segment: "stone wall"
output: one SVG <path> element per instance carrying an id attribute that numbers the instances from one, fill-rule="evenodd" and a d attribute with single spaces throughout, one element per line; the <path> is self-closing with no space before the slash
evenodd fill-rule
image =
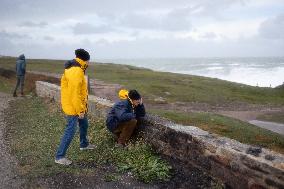
<path id="1" fill-rule="evenodd" d="M 94 94 L 96 96 L 103 97 L 105 98 L 113 101 L 118 100 L 117 95 L 118 91 L 124 87 L 118 84 L 113 84 L 107 83 L 98 79 L 89 78 L 89 84 L 90 88 L 89 92 L 90 94 Z M 63 74 L 50 73 L 44 72 L 32 71 L 28 73 L 30 73 L 35 75 L 42 76 L 52 77 L 58 79 L 59 81 L 62 75 Z M 0 69 L 0 75 L 1 73 L 1 67 Z M 6 71 L 8 71 L 7 69 Z"/>
<path id="2" fill-rule="evenodd" d="M 154 115 L 147 115 L 144 121 L 145 129 L 145 138 L 159 153 L 174 163 L 174 167 L 181 170 L 188 175 L 193 174 L 190 172 L 194 166 L 220 180 L 225 184 L 226 188 L 237 188 L 242 189 L 249 188 L 253 189 L 258 188 L 284 188 L 284 156 L 269 150 L 248 145 L 237 142 L 237 141 L 211 134 L 196 127 L 179 125 Z M 36 89 L 38 96 L 51 98 L 57 101 L 60 100 L 59 87 L 53 84 L 37 81 L 36 84 Z M 94 96 L 89 96 L 89 109 L 92 114 L 97 114 L 104 117 L 108 108 L 112 106 L 113 102 Z"/>

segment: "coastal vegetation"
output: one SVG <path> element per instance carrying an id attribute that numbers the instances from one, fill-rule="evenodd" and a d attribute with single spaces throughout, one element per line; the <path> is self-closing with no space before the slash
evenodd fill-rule
<path id="1" fill-rule="evenodd" d="M 255 145 L 271 149 L 277 152 L 284 154 L 284 137 L 281 135 L 265 129 L 256 126 L 239 120 L 235 119 L 212 113 L 204 112 L 191 112 L 187 113 L 183 112 L 176 112 L 164 110 L 151 110 L 151 114 L 152 113 L 165 117 L 175 122 L 180 124 L 192 126 L 196 126 L 211 133 L 213 133 L 233 139 L 234 139 L 242 143 Z"/>
<path id="2" fill-rule="evenodd" d="M 88 69 L 88 75 L 92 78 L 100 79 L 106 82 L 120 84 L 128 88 L 136 88 L 145 96 L 145 100 L 150 103 L 155 103 L 154 99 L 161 97 L 168 103 L 175 102 L 192 102 L 207 103 L 212 105 L 233 104 L 247 103 L 252 104 L 284 105 L 284 88 L 269 88 L 255 87 L 237 83 L 230 82 L 218 79 L 196 76 L 163 72 L 156 72 L 151 70 L 125 65 L 109 64 L 91 63 Z M 28 61 L 27 69 L 31 71 L 36 71 L 62 74 L 64 67 L 64 60 L 46 60 L 32 59 Z M 0 67 L 8 69 L 14 69 L 15 58 L 7 57 L 2 57 L 0 60 Z"/>
<path id="3" fill-rule="evenodd" d="M 272 132 L 235 119 L 211 113 L 206 112 L 206 106 L 204 112 L 184 112 L 181 110 L 172 110 L 162 109 L 163 105 L 179 102 L 180 103 L 204 103 L 212 106 L 225 105 L 229 105 L 233 107 L 239 104 L 251 104 L 271 107 L 272 106 L 281 107 L 284 103 L 284 90 L 282 87 L 274 88 L 266 88 L 254 87 L 236 83 L 210 78 L 188 75 L 160 72 L 156 72 L 148 69 L 138 68 L 132 66 L 111 64 L 106 64 L 92 63 L 88 71 L 88 75 L 92 78 L 99 79 L 111 83 L 117 83 L 129 88 L 136 88 L 141 92 L 147 105 L 157 105 L 162 108 L 147 108 L 149 112 L 154 113 L 185 125 L 193 125 L 210 132 L 214 133 L 234 139 L 244 143 L 256 145 L 272 149 L 280 153 L 284 153 L 284 136 Z M 28 60 L 28 70 L 52 73 L 62 73 L 64 65 L 64 61 L 52 60 Z M 1 77 L 0 87 L 2 91 L 11 91 L 15 81 L 11 78 Z M 2 57 L 0 60 L 0 68 L 10 69 L 14 69 L 15 58 L 7 57 Z M 264 120 L 283 122 L 282 112 L 278 114 L 270 114 L 259 116 Z M 166 100 L 161 104 L 153 99 L 160 97 Z M 30 91 L 27 93 L 32 92 L 33 87 L 27 87 Z M 32 79 L 26 85 L 31 85 Z"/>
<path id="4" fill-rule="evenodd" d="M 92 151 L 85 151 L 79 152 L 78 142 L 72 142 L 68 152 L 68 157 L 74 161 L 73 166 L 59 166 L 54 163 L 54 156 L 60 140 L 61 135 L 65 127 L 65 123 L 64 116 L 60 109 L 59 105 L 48 101 L 44 101 L 40 98 L 31 96 L 10 102 L 10 106 L 5 115 L 7 127 L 7 139 L 10 145 L 12 152 L 16 157 L 19 163 L 20 175 L 31 180 L 43 177 L 47 177 L 63 173 L 68 173 L 80 176 L 95 176 L 98 169 L 104 168 L 108 170 L 101 175 L 107 182 L 119 180 L 122 175 L 130 171 L 137 179 L 147 183 L 154 181 L 165 181 L 169 179 L 171 167 L 154 152 L 149 145 L 139 138 L 131 142 L 127 149 L 116 148 L 112 135 L 107 131 L 102 118 L 89 116 L 89 139 L 91 143 L 96 144 L 96 149 Z M 79 141 L 79 136 L 75 135 L 74 141 Z"/>

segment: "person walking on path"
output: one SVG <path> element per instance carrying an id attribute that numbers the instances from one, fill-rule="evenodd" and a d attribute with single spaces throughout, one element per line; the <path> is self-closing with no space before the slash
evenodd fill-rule
<path id="1" fill-rule="evenodd" d="M 121 100 L 114 104 L 114 105 L 110 110 L 107 116 L 106 124 L 109 131 L 113 133 L 114 137 L 117 139 L 116 144 L 119 147 L 125 147 L 127 143 L 140 121 L 145 115 L 145 108 L 140 95 L 136 90 L 130 90 L 129 92 L 126 90 L 122 90 L 119 92 L 119 96 Z"/>
<path id="2" fill-rule="evenodd" d="M 20 85 L 20 93 L 22 97 L 24 94 L 23 90 L 24 88 L 24 84 L 26 69 L 26 62 L 24 54 L 23 54 L 19 56 L 16 62 L 16 71 L 17 81 L 16 86 L 13 93 L 13 97 L 17 97 L 17 90 Z"/>
<path id="3" fill-rule="evenodd" d="M 80 139 L 80 150 L 87 150 L 94 149 L 96 145 L 89 144 L 87 137 L 88 123 L 87 114 L 88 92 L 87 83 L 84 76 L 85 72 L 87 68 L 90 57 L 89 53 L 83 49 L 76 49 L 75 52 L 76 58 L 65 63 L 65 69 L 61 79 L 61 103 L 63 111 L 66 115 L 67 124 L 55 157 L 55 163 L 65 165 L 69 165 L 73 162 L 65 157 L 67 150 L 76 132 L 77 128 L 77 124 L 79 123 Z"/>

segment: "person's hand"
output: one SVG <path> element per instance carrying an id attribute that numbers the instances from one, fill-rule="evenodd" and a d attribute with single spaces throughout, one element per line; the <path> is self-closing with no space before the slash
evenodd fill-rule
<path id="1" fill-rule="evenodd" d="M 83 119 L 85 115 L 84 113 L 80 113 L 79 115 L 79 119 Z"/>

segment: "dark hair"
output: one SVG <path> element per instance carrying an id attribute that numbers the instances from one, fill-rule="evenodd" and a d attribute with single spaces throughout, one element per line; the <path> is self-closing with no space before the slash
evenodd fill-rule
<path id="1" fill-rule="evenodd" d="M 134 90 L 130 90 L 128 94 L 129 98 L 132 100 L 137 100 L 141 99 L 141 97 L 139 93 L 137 92 L 139 91 Z"/>
<path id="2" fill-rule="evenodd" d="M 79 58 L 84 61 L 89 61 L 90 60 L 90 56 L 88 52 L 86 50 L 82 49 L 79 49 L 75 50 L 76 59 L 77 58 Z"/>

